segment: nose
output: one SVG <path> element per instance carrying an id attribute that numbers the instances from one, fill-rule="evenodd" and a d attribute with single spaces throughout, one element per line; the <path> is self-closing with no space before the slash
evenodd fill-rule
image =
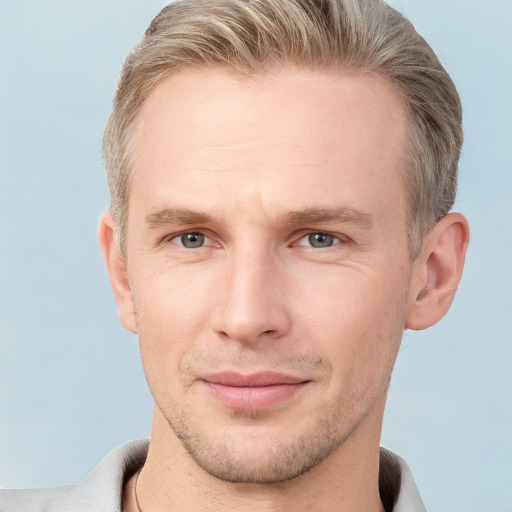
<path id="1" fill-rule="evenodd" d="M 244 343 L 252 343 L 264 340 L 276 340 L 286 335 L 291 327 L 291 321 L 286 300 L 285 271 L 274 256 L 261 253 L 257 254 L 241 251 L 226 258 L 224 262 L 216 309 L 212 318 L 214 330 L 224 338 Z"/>

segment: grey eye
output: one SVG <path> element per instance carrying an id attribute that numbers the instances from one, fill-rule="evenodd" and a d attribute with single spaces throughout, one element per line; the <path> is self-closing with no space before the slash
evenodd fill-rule
<path id="1" fill-rule="evenodd" d="M 202 247 L 204 244 L 206 238 L 204 234 L 196 232 L 192 232 L 190 233 L 185 233 L 179 236 L 178 240 L 179 244 L 186 248 L 190 248 L 190 249 Z"/>
<path id="2" fill-rule="evenodd" d="M 325 248 L 330 247 L 334 244 L 335 236 L 323 233 L 312 233 L 308 235 L 308 241 L 311 246 L 315 248 Z"/>

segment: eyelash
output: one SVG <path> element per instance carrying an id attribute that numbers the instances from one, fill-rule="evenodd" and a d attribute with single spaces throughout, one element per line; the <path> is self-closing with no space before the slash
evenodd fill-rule
<path id="1" fill-rule="evenodd" d="M 304 234 L 293 244 L 303 247 L 314 249 L 327 249 L 347 242 L 347 238 L 336 234 L 327 232 L 319 231 L 311 231 Z M 333 242 L 332 244 L 325 247 L 315 247 L 312 242 L 311 237 L 313 236 L 331 238 Z M 300 242 L 309 237 L 310 245 L 302 245 Z"/>
<path id="2" fill-rule="evenodd" d="M 176 246 L 184 250 L 191 250 L 195 248 L 186 247 L 182 244 L 175 243 L 174 241 L 179 239 L 185 235 L 197 235 L 202 236 L 208 239 L 212 239 L 207 234 L 202 231 L 198 230 L 192 230 L 188 231 L 185 231 L 174 234 L 164 239 L 164 243 L 172 243 Z M 202 245 L 196 248 L 203 248 L 204 246 Z"/>
<path id="3" fill-rule="evenodd" d="M 312 249 L 324 250 L 333 247 L 347 243 L 349 241 L 347 237 L 343 235 L 328 232 L 311 230 L 300 234 L 302 235 L 294 241 L 290 246 L 297 246 Z M 185 235 L 198 235 L 210 240 L 213 239 L 203 231 L 199 230 L 190 230 L 176 233 L 163 240 L 164 243 L 172 243 L 183 250 L 191 250 L 209 247 L 220 247 L 220 244 L 216 243 L 209 246 L 202 245 L 195 247 L 187 247 L 183 244 L 175 243 L 174 241 L 179 239 Z M 316 247 L 311 244 L 311 238 L 309 245 L 300 243 L 305 239 L 312 236 L 312 235 L 325 237 L 333 239 L 333 244 L 325 247 Z"/>

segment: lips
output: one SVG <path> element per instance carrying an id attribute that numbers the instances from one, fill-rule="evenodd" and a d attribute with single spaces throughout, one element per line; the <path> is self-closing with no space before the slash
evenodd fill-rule
<path id="1" fill-rule="evenodd" d="M 203 379 L 211 396 L 225 406 L 233 409 L 254 411 L 267 409 L 291 398 L 305 387 L 309 381 L 285 374 L 273 372 L 263 372 L 246 375 L 234 372 L 225 372 L 207 375 Z"/>

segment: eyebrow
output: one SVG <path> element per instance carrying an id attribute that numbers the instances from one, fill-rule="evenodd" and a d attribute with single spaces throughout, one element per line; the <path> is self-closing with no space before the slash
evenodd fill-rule
<path id="1" fill-rule="evenodd" d="M 331 223 L 338 222 L 358 225 L 362 227 L 369 228 L 375 223 L 372 215 L 350 207 L 340 207 L 331 209 L 317 208 L 312 208 L 304 210 L 288 212 L 285 216 L 285 222 L 291 224 L 312 224 L 326 222 Z"/>
<path id="2" fill-rule="evenodd" d="M 147 216 L 146 215 L 145 222 L 150 228 L 156 228 L 170 224 L 213 224 L 213 218 L 208 214 L 180 208 L 167 208 Z"/>
<path id="3" fill-rule="evenodd" d="M 373 217 L 369 214 L 350 207 L 340 207 L 338 208 L 312 208 L 289 212 L 284 215 L 284 222 L 288 224 L 313 224 L 325 222 L 330 223 L 338 222 L 352 224 L 367 228 L 371 228 L 374 223 Z M 162 210 L 148 215 L 145 219 L 145 223 L 151 228 L 156 228 L 171 224 L 201 224 L 206 225 L 215 223 L 213 217 L 205 213 L 182 208 L 166 208 Z"/>

